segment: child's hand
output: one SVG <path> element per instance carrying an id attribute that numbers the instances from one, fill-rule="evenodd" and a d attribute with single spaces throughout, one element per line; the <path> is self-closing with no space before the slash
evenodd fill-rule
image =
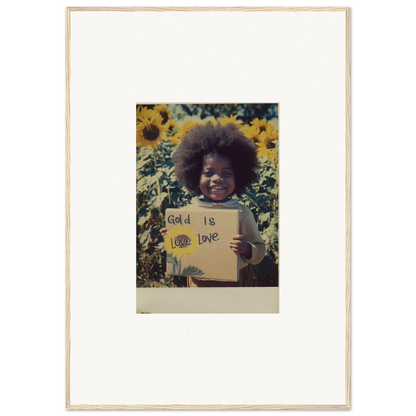
<path id="1" fill-rule="evenodd" d="M 251 258 L 251 245 L 248 243 L 246 238 L 241 235 L 235 235 L 232 237 L 232 241 L 230 241 L 230 247 L 235 253 L 243 255 L 248 258 Z"/>
<path id="2" fill-rule="evenodd" d="M 165 238 L 166 235 L 168 230 L 166 229 L 168 228 L 163 228 L 159 230 L 161 231 L 160 232 L 163 238 Z"/>

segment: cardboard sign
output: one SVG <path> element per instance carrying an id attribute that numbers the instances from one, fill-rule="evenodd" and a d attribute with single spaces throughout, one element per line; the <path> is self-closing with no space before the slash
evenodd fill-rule
<path id="1" fill-rule="evenodd" d="M 232 209 L 204 209 L 196 211 L 181 209 L 166 209 L 166 227 L 168 231 L 165 237 L 165 241 L 167 260 L 167 273 L 171 275 L 190 276 L 203 280 L 232 281 L 237 283 L 239 274 L 238 265 L 238 255 L 231 250 L 229 243 L 233 235 L 239 234 L 239 211 Z"/>

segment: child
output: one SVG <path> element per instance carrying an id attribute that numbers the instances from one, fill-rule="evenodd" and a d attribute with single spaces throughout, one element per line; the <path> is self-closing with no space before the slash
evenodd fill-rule
<path id="1" fill-rule="evenodd" d="M 256 152 L 256 146 L 248 139 L 232 123 L 222 126 L 218 124 L 214 127 L 210 122 L 202 126 L 195 127 L 185 135 L 172 157 L 175 167 L 175 172 L 179 182 L 184 185 L 191 194 L 200 197 L 192 202 L 202 209 L 239 209 L 240 234 L 234 236 L 229 245 L 231 250 L 241 257 L 238 282 L 230 282 L 207 280 L 202 280 L 195 277 L 187 277 L 187 287 L 225 287 L 252 286 L 252 279 L 248 264 L 258 264 L 264 257 L 266 249 L 257 227 L 254 217 L 250 210 L 236 200 L 231 198 L 234 194 L 241 195 L 246 187 L 250 185 L 256 178 L 256 170 L 258 166 Z M 161 229 L 164 236 L 167 229 Z"/>

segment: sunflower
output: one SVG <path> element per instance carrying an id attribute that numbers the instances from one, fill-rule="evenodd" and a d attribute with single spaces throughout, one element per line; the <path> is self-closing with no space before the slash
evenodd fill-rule
<path id="1" fill-rule="evenodd" d="M 258 142 L 257 145 L 257 155 L 261 157 L 267 157 L 268 155 L 268 150 L 265 144 L 261 142 Z"/>
<path id="2" fill-rule="evenodd" d="M 207 123 L 211 123 L 211 125 L 215 126 L 216 122 L 215 118 L 211 116 L 207 117 L 203 119 L 202 119 L 200 124 L 202 125 L 206 125 Z"/>
<path id="3" fill-rule="evenodd" d="M 167 127 L 168 131 L 172 131 L 175 127 L 177 130 L 178 126 L 177 123 L 175 120 L 171 119 L 166 123 L 166 129 Z"/>
<path id="4" fill-rule="evenodd" d="M 180 144 L 180 140 L 177 136 L 178 128 L 176 121 L 172 120 L 170 120 L 165 124 L 166 130 L 166 135 L 165 140 L 175 144 L 175 145 L 179 145 Z"/>
<path id="5" fill-rule="evenodd" d="M 266 125 L 266 130 L 260 133 L 259 138 L 260 142 L 262 142 L 267 148 L 268 149 L 274 149 L 276 146 L 276 142 L 274 141 L 278 140 L 278 128 L 270 124 Z"/>
<path id="6" fill-rule="evenodd" d="M 260 142 L 256 143 L 257 147 L 257 155 L 261 157 L 266 157 L 276 163 L 279 161 L 278 155 L 279 143 L 277 140 L 277 132 L 270 136 L 266 136 L 265 132 L 260 134 Z"/>
<path id="7" fill-rule="evenodd" d="M 276 163 L 277 165 L 278 161 L 278 156 L 277 152 L 273 149 L 269 149 L 268 152 L 267 157 L 268 155 L 268 159 Z"/>
<path id="8" fill-rule="evenodd" d="M 136 123 L 139 123 L 142 119 L 146 118 L 149 119 L 155 114 L 153 110 L 143 106 L 139 105 L 136 109 Z"/>
<path id="9" fill-rule="evenodd" d="M 260 132 L 260 131 L 258 127 L 254 126 L 250 126 L 246 124 L 243 124 L 245 125 L 241 127 L 240 130 L 244 135 L 254 143 L 259 143 L 260 139 L 259 140 Z"/>
<path id="10" fill-rule="evenodd" d="M 162 118 L 162 124 L 166 124 L 169 120 L 171 120 L 172 115 L 171 114 L 171 110 L 167 107 L 168 106 L 164 104 L 162 105 L 157 105 L 154 107 L 154 111 L 158 113 Z"/>
<path id="11" fill-rule="evenodd" d="M 264 143 L 258 143 L 257 146 L 258 146 L 257 151 L 258 156 L 262 157 L 266 157 L 270 160 L 276 163 L 278 162 L 278 157 L 277 153 L 275 149 L 268 149 Z"/>
<path id="12" fill-rule="evenodd" d="M 142 118 L 136 125 L 136 147 L 143 146 L 154 148 L 158 147 L 158 143 L 166 137 L 165 130 L 166 132 L 166 127 L 162 125 L 162 117 L 158 114 L 154 114 L 150 119 L 146 118 Z"/>
<path id="13" fill-rule="evenodd" d="M 175 120 L 170 119 L 170 120 L 167 121 L 165 125 L 166 128 L 166 132 L 169 133 L 173 134 L 175 129 L 178 130 L 178 126 Z"/>
<path id="14" fill-rule="evenodd" d="M 256 127 L 259 128 L 260 132 L 261 133 L 265 131 L 266 131 L 267 127 L 269 124 L 266 119 L 260 119 L 256 118 L 249 123 Z"/>
<path id="15" fill-rule="evenodd" d="M 258 137 L 260 142 L 256 143 L 258 147 L 257 152 L 258 156 L 262 157 L 266 157 L 271 160 L 277 163 L 278 161 L 278 153 L 277 155 L 278 147 L 278 128 L 269 123 L 265 125 L 265 130 L 260 133 Z"/>
<path id="16" fill-rule="evenodd" d="M 218 120 L 221 126 L 223 126 L 227 124 L 233 124 L 237 126 L 237 127 L 241 127 L 242 120 L 237 120 L 237 115 L 233 116 L 232 114 L 230 117 L 224 116 Z"/>
<path id="17" fill-rule="evenodd" d="M 180 259 L 182 257 L 191 256 L 199 250 L 199 242 L 194 230 L 186 226 L 183 226 L 178 224 L 168 231 L 165 237 L 165 241 L 166 249 L 167 253 L 171 253 L 173 257 Z"/>
<path id="18" fill-rule="evenodd" d="M 174 137 L 174 139 L 179 140 L 183 138 L 191 129 L 200 124 L 193 118 L 188 117 L 190 118 L 185 118 L 184 120 L 178 128 L 178 132 Z"/>

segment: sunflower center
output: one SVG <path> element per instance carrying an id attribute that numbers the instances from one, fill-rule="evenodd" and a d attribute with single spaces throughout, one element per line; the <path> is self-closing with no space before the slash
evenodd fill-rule
<path id="1" fill-rule="evenodd" d="M 186 248 L 186 247 L 191 245 L 192 243 L 191 239 L 186 235 L 185 234 L 181 234 L 181 235 L 176 236 L 174 241 L 176 246 L 182 248 Z"/>
<path id="2" fill-rule="evenodd" d="M 266 127 L 265 126 L 261 126 L 260 128 L 259 126 L 260 133 L 266 131 Z"/>
<path id="3" fill-rule="evenodd" d="M 268 149 L 272 149 L 276 147 L 275 143 L 274 143 L 271 141 L 269 141 L 266 146 Z"/>
<path id="4" fill-rule="evenodd" d="M 162 111 L 161 113 L 160 111 L 160 114 L 162 118 L 163 119 L 162 124 L 165 124 L 169 119 L 168 113 L 166 111 Z"/>
<path id="5" fill-rule="evenodd" d="M 153 141 L 157 139 L 159 135 L 159 129 L 157 126 L 153 125 L 149 125 L 144 128 L 143 133 L 144 138 L 149 141 Z"/>

